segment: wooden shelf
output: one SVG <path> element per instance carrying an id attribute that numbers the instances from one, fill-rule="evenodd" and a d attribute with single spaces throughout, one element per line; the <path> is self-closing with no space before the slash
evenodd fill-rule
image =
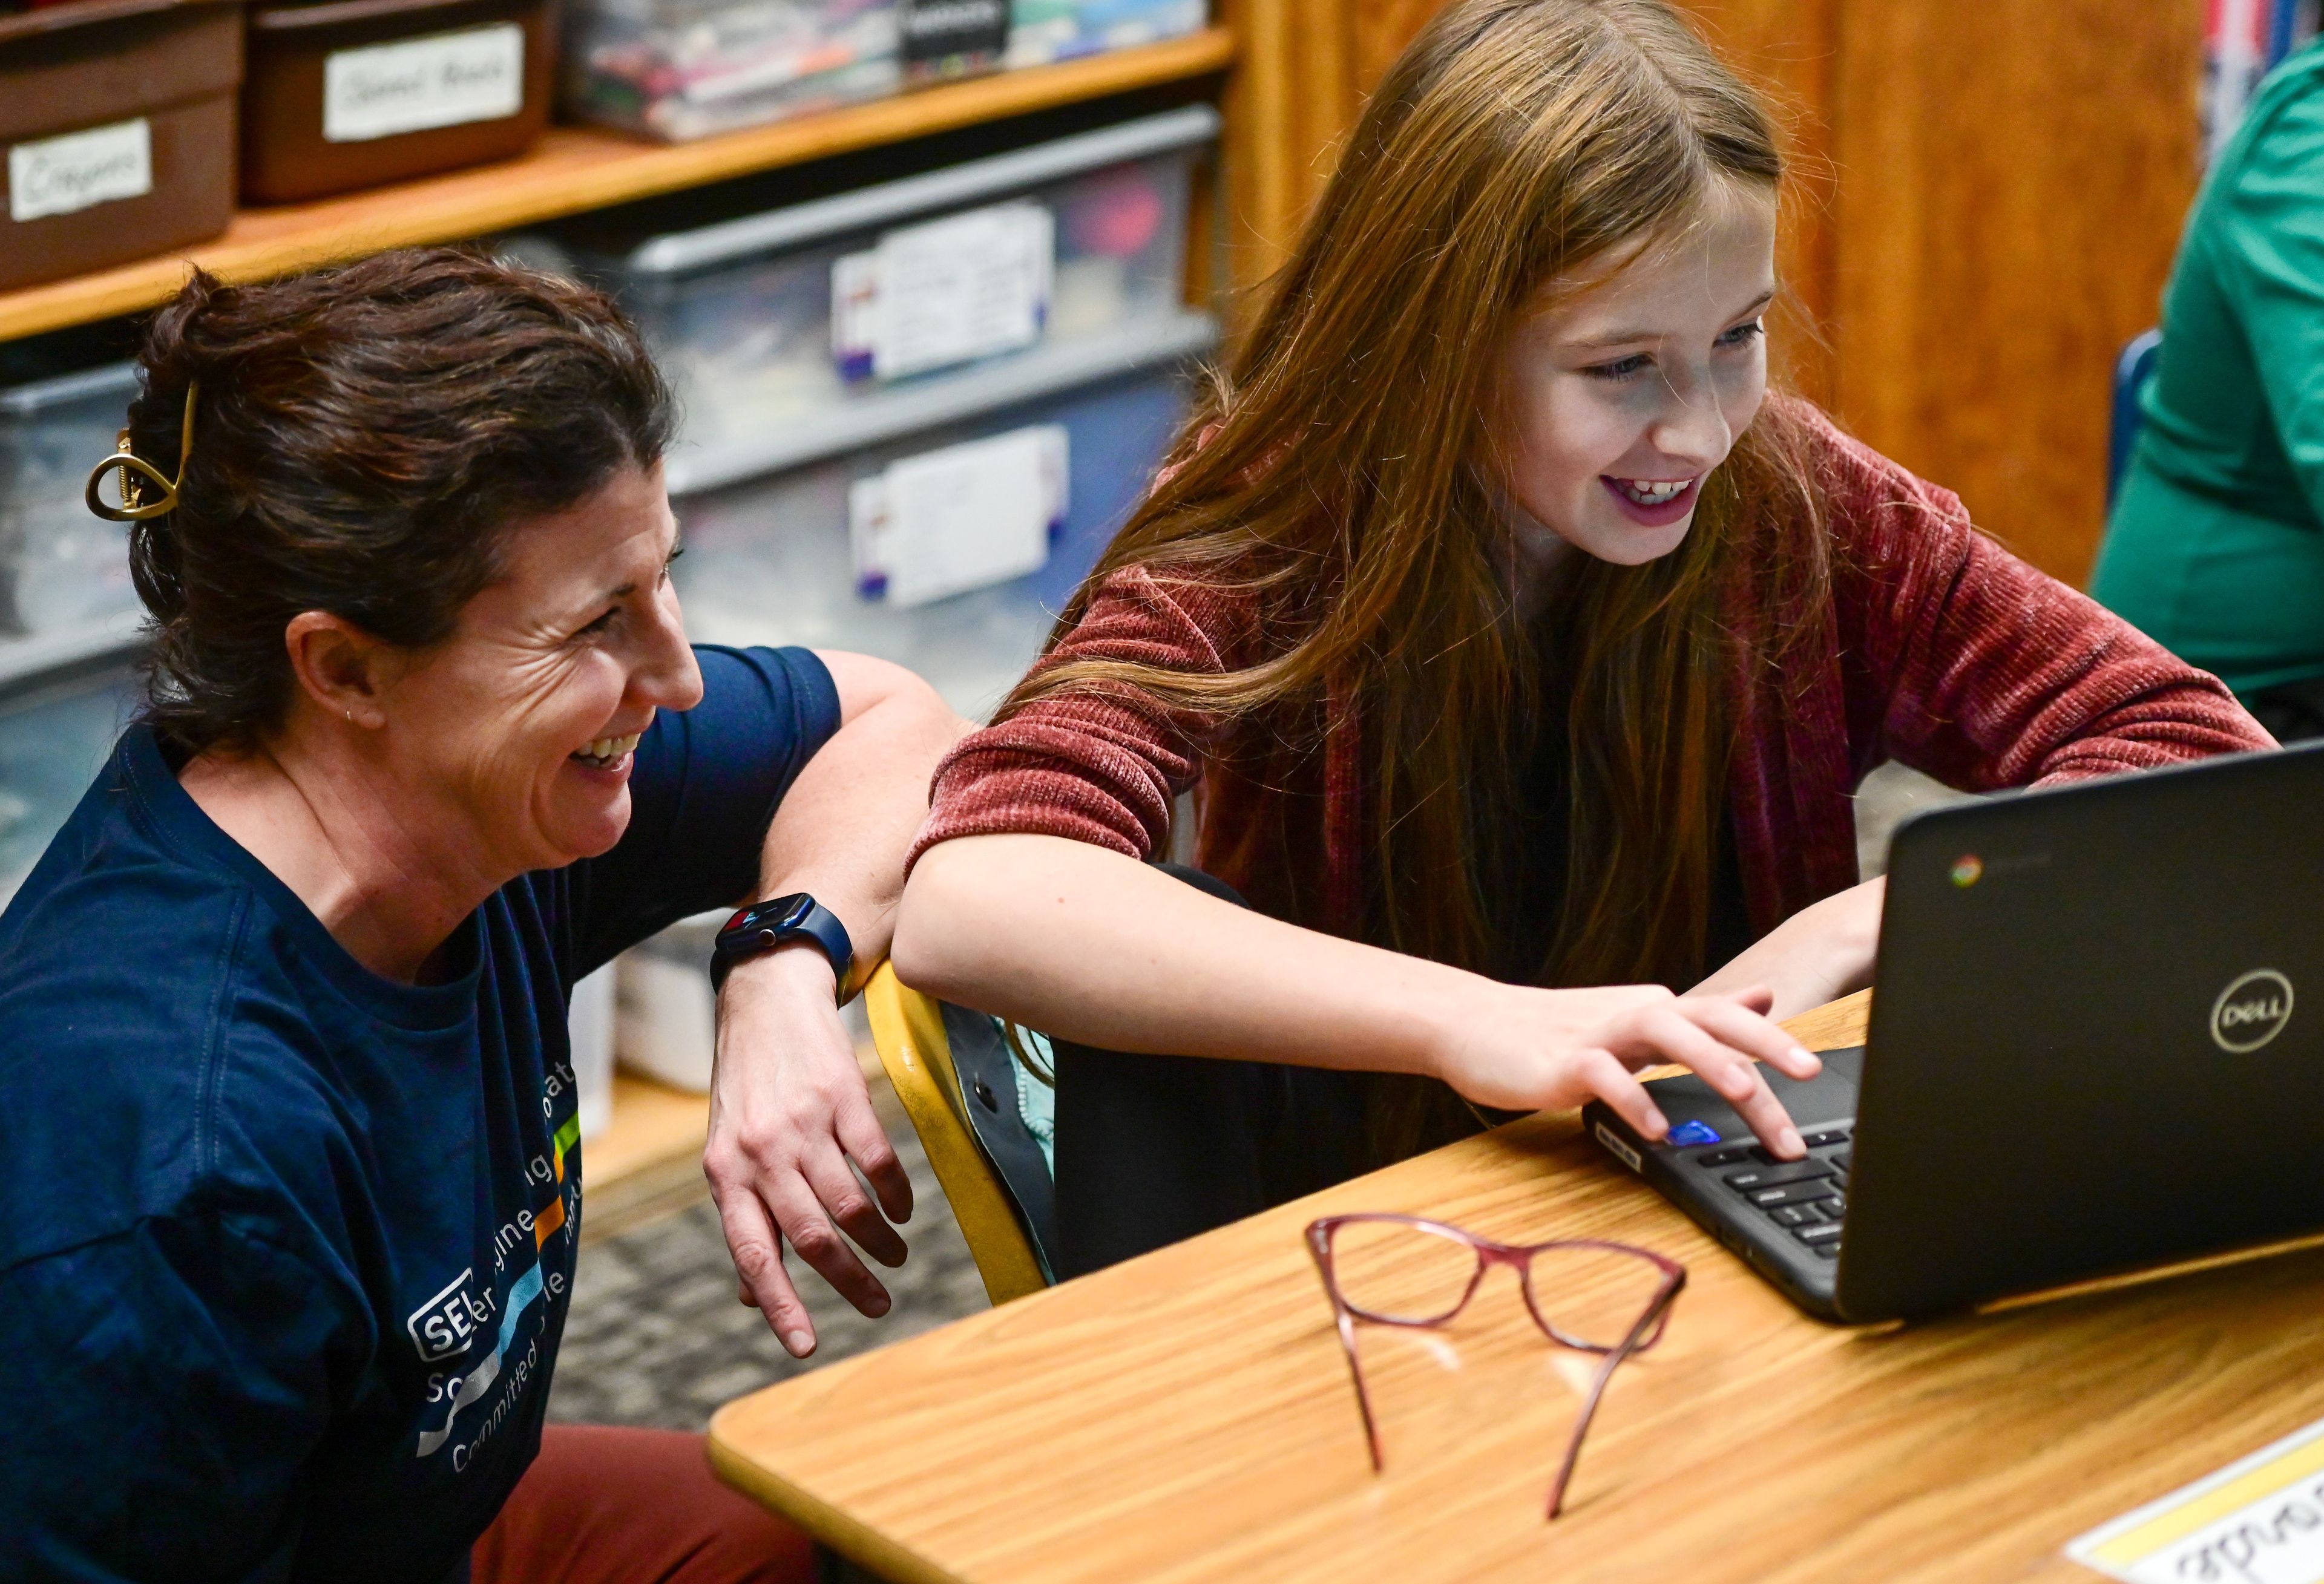
<path id="1" fill-rule="evenodd" d="M 260 279 L 395 247 L 454 241 L 833 155 L 1216 72 L 1234 60 L 1232 35 L 1214 27 L 1185 38 L 1052 65 L 1019 69 L 690 143 L 660 146 L 589 128 L 553 127 L 534 152 L 522 159 L 313 203 L 244 211 L 221 237 L 177 253 L 0 296 L 0 341 L 152 308 L 179 290 L 190 262 L 233 282 Z"/>

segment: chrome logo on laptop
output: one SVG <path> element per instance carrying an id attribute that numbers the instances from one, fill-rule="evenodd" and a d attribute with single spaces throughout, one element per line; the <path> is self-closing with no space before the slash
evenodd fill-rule
<path id="1" fill-rule="evenodd" d="M 2291 981 L 2278 971 L 2263 969 L 2247 972 L 2230 983 L 2215 1002 L 2210 1014 L 2210 1035 L 2215 1044 L 2231 1054 L 2256 1051 L 2276 1038 L 2287 1025 L 2293 1008 L 2294 993 Z"/>

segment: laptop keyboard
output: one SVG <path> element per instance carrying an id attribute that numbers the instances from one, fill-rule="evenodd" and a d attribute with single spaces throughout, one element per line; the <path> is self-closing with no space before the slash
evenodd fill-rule
<path id="1" fill-rule="evenodd" d="M 1803 1160 L 1783 1161 L 1759 1146 L 1732 1146 L 1703 1151 L 1693 1158 L 1698 1167 L 1718 1172 L 1725 1185 L 1821 1258 L 1838 1258 L 1851 1156 L 1852 1127 L 1840 1124 L 1803 1134 L 1809 1154 Z"/>

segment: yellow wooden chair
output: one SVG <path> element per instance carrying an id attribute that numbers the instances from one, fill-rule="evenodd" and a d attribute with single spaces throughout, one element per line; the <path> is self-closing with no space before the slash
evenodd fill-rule
<path id="1" fill-rule="evenodd" d="M 1013 1196 L 972 1123 L 943 1002 L 903 985 L 890 964 L 882 963 L 864 990 L 867 1014 L 882 1067 L 907 1111 L 973 1255 L 991 1300 L 996 1306 L 1051 1285 L 1045 1262 Z M 1007 1114 L 1015 1117 L 1013 1095 Z"/>

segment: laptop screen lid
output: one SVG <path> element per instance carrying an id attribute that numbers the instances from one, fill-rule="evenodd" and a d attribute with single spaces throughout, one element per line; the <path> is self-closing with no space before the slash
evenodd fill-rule
<path id="1" fill-rule="evenodd" d="M 1928 811 L 1900 827 L 1893 844 L 1836 1299 L 1842 1315 L 1860 1322 L 1920 1314 L 2146 1264 L 2324 1229 L 2324 744 L 2284 752 L 2251 754 Z"/>

